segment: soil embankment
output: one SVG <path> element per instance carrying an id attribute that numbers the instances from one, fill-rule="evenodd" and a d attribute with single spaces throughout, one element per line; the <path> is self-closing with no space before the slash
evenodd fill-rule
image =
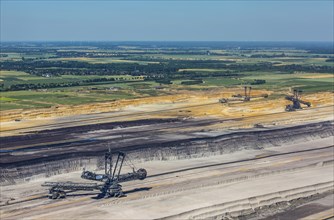
<path id="1" fill-rule="evenodd" d="M 218 100 L 221 98 L 230 98 L 234 95 L 239 94 L 243 94 L 243 87 L 239 88 L 232 88 L 216 89 L 208 91 L 182 91 L 178 90 L 176 94 L 153 97 L 149 97 L 126 100 L 121 100 L 98 103 L 93 103 L 78 105 L 57 105 L 50 108 L 30 109 L 20 109 L 0 111 L 0 123 L 3 123 L 1 130 L 6 130 L 20 125 L 17 124 L 34 125 L 44 122 L 35 122 L 40 119 L 46 121 L 50 121 L 64 117 L 74 117 L 87 114 L 116 113 L 128 111 L 134 115 L 143 111 L 148 112 L 156 110 L 162 110 L 178 108 L 188 108 L 186 115 L 191 117 L 218 116 L 239 117 L 243 115 L 256 115 L 284 111 L 284 106 L 291 103 L 283 98 L 285 94 L 277 93 L 272 99 L 273 91 L 263 90 L 252 90 L 252 100 L 249 102 L 243 102 L 231 103 L 222 105 Z M 322 93 L 306 94 L 302 98 L 312 103 L 313 107 L 333 105 L 333 93 L 329 92 L 320 92 Z M 177 117 L 181 113 L 177 111 L 159 113 L 157 117 L 169 116 L 170 117 Z M 30 121 L 25 123 L 9 123 L 21 121 Z M 198 108 L 198 103 L 205 104 Z M 269 98 L 263 98 L 264 95 L 269 95 Z"/>
<path id="2" fill-rule="evenodd" d="M 252 130 L 236 131 L 223 134 L 213 134 L 209 137 L 193 137 L 170 141 L 169 139 L 158 140 L 154 143 L 150 142 L 146 143 L 131 142 L 112 146 L 113 151 L 121 150 L 127 152 L 130 158 L 135 161 L 152 160 L 171 160 L 188 158 L 205 157 L 215 155 L 227 154 L 247 149 L 261 149 L 269 147 L 281 146 L 309 141 L 329 137 L 334 135 L 333 124 L 332 120 L 324 122 L 303 125 L 272 129 Z M 44 149 L 34 148 L 30 151 L 22 150 L 2 153 L 2 156 L 8 155 L 1 162 L 1 185 L 13 184 L 17 182 L 28 181 L 32 179 L 80 170 L 84 167 L 91 169 L 98 169 L 103 163 L 103 157 L 106 147 L 105 142 L 101 141 L 90 144 L 84 147 L 84 143 L 80 144 L 74 152 L 63 152 L 61 146 L 50 146 Z M 47 155 L 47 151 L 53 147 L 58 154 Z M 33 155 L 29 158 L 25 156 L 30 154 Z"/>

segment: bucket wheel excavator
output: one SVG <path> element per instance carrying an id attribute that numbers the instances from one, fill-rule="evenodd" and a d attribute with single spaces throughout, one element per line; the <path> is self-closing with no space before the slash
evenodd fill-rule
<path id="1" fill-rule="evenodd" d="M 145 179 L 147 175 L 147 171 L 142 168 L 135 171 L 134 166 L 132 166 L 133 172 L 125 174 L 120 174 L 123 165 L 125 161 L 126 154 L 122 152 L 118 152 L 114 153 L 109 150 L 104 157 L 105 167 L 105 174 L 97 174 L 93 172 L 84 170 L 82 173 L 81 178 L 92 181 L 101 182 L 100 184 L 96 183 L 86 183 L 64 182 L 46 182 L 41 186 L 45 187 L 49 187 L 49 198 L 54 199 L 65 198 L 67 193 L 71 192 L 80 191 L 100 191 L 97 196 L 97 198 L 120 197 L 125 196 L 122 190 L 121 182 L 125 182 L 135 180 L 141 180 Z"/>
<path id="2" fill-rule="evenodd" d="M 232 98 L 223 98 L 219 99 L 220 104 L 221 103 L 236 102 L 247 102 L 251 100 L 251 93 L 252 87 L 250 87 L 244 86 L 244 96 L 240 95 L 242 94 L 233 95 Z"/>
<path id="3" fill-rule="evenodd" d="M 301 95 L 302 91 L 300 90 L 294 89 L 293 91 L 293 95 L 287 96 L 286 95 L 285 99 L 290 101 L 293 103 L 289 105 L 286 105 L 285 111 L 294 111 L 302 109 L 302 105 L 309 107 L 311 107 L 311 103 L 306 101 L 301 100 Z"/>

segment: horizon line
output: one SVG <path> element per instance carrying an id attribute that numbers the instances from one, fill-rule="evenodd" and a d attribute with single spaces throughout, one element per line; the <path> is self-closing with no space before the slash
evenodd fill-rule
<path id="1" fill-rule="evenodd" d="M 0 40 L 0 43 L 17 42 L 323 42 L 334 43 L 334 41 L 326 40 Z"/>

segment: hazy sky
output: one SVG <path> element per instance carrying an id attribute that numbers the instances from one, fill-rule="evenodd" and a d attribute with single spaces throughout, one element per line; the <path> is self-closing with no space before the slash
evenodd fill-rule
<path id="1" fill-rule="evenodd" d="M 50 0 L 37 0 L 33 1 L 27 0 L 1 0 L 1 31 L 0 36 L 2 41 L 41 40 L 53 40 L 60 41 L 64 40 L 93 41 L 103 40 L 108 41 L 140 41 L 144 40 L 167 41 L 183 40 L 190 41 L 316 41 L 333 41 L 333 1 L 254 1 L 153 1 L 124 1 Z"/>

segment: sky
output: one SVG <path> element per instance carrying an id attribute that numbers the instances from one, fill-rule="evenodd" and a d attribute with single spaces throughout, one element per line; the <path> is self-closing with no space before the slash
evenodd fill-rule
<path id="1" fill-rule="evenodd" d="M 286 0 L 278 1 L 274 0 L 266 1 L 237 0 L 231 1 L 204 1 L 199 0 L 195 1 L 157 0 L 153 1 L 127 0 L 119 1 L 109 0 L 1 0 L 0 41 L 333 41 L 333 35 L 334 5 L 333 0 L 313 0 L 304 1 L 298 0 L 292 1 Z"/>

